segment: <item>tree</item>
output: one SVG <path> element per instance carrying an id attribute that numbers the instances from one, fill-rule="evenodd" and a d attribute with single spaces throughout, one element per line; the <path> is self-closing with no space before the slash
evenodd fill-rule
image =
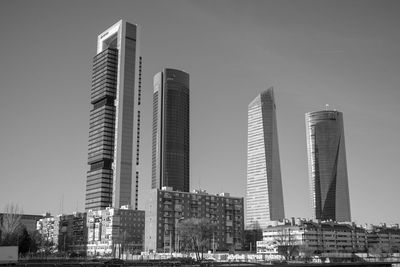
<path id="1" fill-rule="evenodd" d="M 311 257 L 317 252 L 314 249 L 309 246 L 304 244 L 305 245 L 302 245 L 298 246 L 298 250 L 300 255 L 304 260 L 305 262 L 309 262 L 311 259 Z"/>
<path id="2" fill-rule="evenodd" d="M 285 259 L 286 260 L 290 260 L 293 256 L 298 255 L 299 250 L 299 246 L 297 244 L 298 241 L 290 228 L 281 228 L 283 229 L 277 231 L 277 234 L 274 240 L 274 242 L 277 246 L 278 254 L 282 255 Z"/>
<path id="3" fill-rule="evenodd" d="M 72 242 L 72 238 L 71 235 L 66 232 L 62 232 L 58 237 L 58 251 L 65 254 L 70 251 L 71 251 L 72 245 L 71 247 Z M 43 243 L 44 245 L 49 243 L 49 241 L 50 240 L 44 240 L 48 242 Z"/>
<path id="4" fill-rule="evenodd" d="M 31 245 L 33 242 L 26 228 L 24 226 L 19 235 L 18 241 L 18 247 L 19 253 L 24 254 L 25 254 L 31 251 L 30 250 Z"/>
<path id="5" fill-rule="evenodd" d="M 369 247 L 368 248 L 368 253 L 374 256 L 374 257 L 378 257 L 378 258 L 382 259 L 386 257 L 390 251 L 390 249 L 389 245 L 381 243 L 376 243 Z"/>
<path id="6" fill-rule="evenodd" d="M 203 218 L 190 218 L 182 221 L 178 224 L 178 232 L 180 240 L 182 241 L 183 247 L 186 251 L 191 251 L 195 252 L 197 261 L 203 260 L 203 255 L 206 250 L 211 247 L 211 241 L 213 234 L 215 230 L 215 225 L 211 223 L 209 219 Z"/>
<path id="7" fill-rule="evenodd" d="M 31 233 L 31 246 L 30 251 L 32 252 L 36 252 L 38 251 L 47 256 L 48 255 L 54 253 L 57 247 L 57 245 L 49 238 L 42 235 L 37 231 L 35 231 Z"/>
<path id="8" fill-rule="evenodd" d="M 21 230 L 22 226 L 21 221 L 21 213 L 18 205 L 8 204 L 5 208 L 5 212 L 2 214 L 0 222 L 0 245 L 18 245 L 18 235 Z"/>
<path id="9" fill-rule="evenodd" d="M 40 251 L 41 251 L 46 255 L 48 255 L 54 253 L 56 246 L 53 242 L 49 240 L 45 240 L 43 239 L 39 246 Z"/>
<path id="10" fill-rule="evenodd" d="M 245 244 L 244 245 L 244 249 L 249 251 L 252 252 L 256 251 L 257 247 L 257 241 L 261 241 L 263 238 L 262 234 L 262 230 L 258 222 L 252 222 L 249 228 L 250 229 L 245 230 L 244 233 Z"/>
<path id="11" fill-rule="evenodd" d="M 40 233 L 36 230 L 29 233 L 29 234 L 31 238 L 31 242 L 29 250 L 30 250 L 30 252 L 36 253 L 40 247 L 41 242 L 43 238 L 42 237 Z"/>

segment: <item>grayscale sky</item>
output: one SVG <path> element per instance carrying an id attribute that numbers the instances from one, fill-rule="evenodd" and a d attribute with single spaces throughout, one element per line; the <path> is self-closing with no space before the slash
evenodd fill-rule
<path id="1" fill-rule="evenodd" d="M 87 164 L 87 152 L 92 59 L 96 52 L 96 36 L 121 18 L 141 26 L 141 53 L 143 57 L 144 99 L 143 141 L 142 146 L 144 172 L 140 181 L 141 199 L 146 196 L 142 193 L 150 187 L 151 163 L 152 81 L 154 74 L 166 67 L 182 69 L 190 73 L 191 121 L 191 189 L 202 188 L 211 193 L 228 192 L 235 196 L 245 196 L 246 171 L 247 105 L 262 91 L 273 85 L 275 91 L 285 210 L 286 217 L 310 217 L 304 113 L 324 109 L 326 104 L 344 113 L 345 132 L 352 219 L 359 223 L 399 223 L 400 185 L 399 173 L 400 91 L 400 1 L 343 0 L 287 1 L 250 0 L 244 1 L 177 1 L 173 0 L 119 1 L 30 1 L 2 0 L 0 6 L 0 134 L 0 168 L 1 172 L 0 205 L 16 203 L 27 213 L 42 213 L 49 211 L 54 214 L 83 210 Z M 143 200 L 138 206 L 143 208 Z"/>

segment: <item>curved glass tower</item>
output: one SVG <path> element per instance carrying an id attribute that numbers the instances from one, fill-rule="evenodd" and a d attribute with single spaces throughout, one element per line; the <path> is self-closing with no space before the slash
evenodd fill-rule
<path id="1" fill-rule="evenodd" d="M 284 207 L 280 163 L 275 103 L 273 89 L 272 87 L 256 97 L 248 106 L 248 139 L 247 162 L 247 178 L 246 201 L 246 229 L 262 229 L 268 226 L 274 221 L 279 221 L 284 219 Z"/>
<path id="2" fill-rule="evenodd" d="M 325 110 L 314 112 L 306 113 L 307 144 L 311 203 L 313 211 L 313 215 L 316 219 L 323 220 L 343 221 L 347 222 L 351 222 L 347 169 L 343 120 L 343 113 L 333 110 Z"/>
<path id="3" fill-rule="evenodd" d="M 153 108 L 153 123 L 152 146 L 152 188 L 156 188 L 160 189 L 165 186 L 170 187 L 177 191 L 189 192 L 189 74 L 181 70 L 165 68 L 162 72 L 157 73 L 154 77 Z"/>

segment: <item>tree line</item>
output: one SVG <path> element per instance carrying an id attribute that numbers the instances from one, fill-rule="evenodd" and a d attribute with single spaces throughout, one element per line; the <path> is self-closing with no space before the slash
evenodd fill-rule
<path id="1" fill-rule="evenodd" d="M 21 213 L 17 205 L 7 205 L 1 219 L 0 226 L 0 246 L 18 246 L 19 254 L 26 255 L 24 254 L 31 253 L 44 252 L 45 254 L 49 254 L 53 252 L 54 244 L 49 241 L 44 239 L 36 230 L 32 231 L 28 231 L 26 227 L 21 222 Z"/>

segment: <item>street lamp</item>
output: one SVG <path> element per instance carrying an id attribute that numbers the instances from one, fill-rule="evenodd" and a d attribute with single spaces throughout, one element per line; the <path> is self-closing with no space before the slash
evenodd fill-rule
<path id="1" fill-rule="evenodd" d="M 212 241 L 213 255 L 215 254 L 215 232 L 213 228 L 213 237 Z"/>
<path id="2" fill-rule="evenodd" d="M 179 222 L 180 221 L 184 219 L 184 217 L 182 217 L 178 218 L 175 222 L 175 230 L 174 228 L 177 238 L 177 242 L 175 242 L 175 247 L 175 251 L 178 251 L 179 254 L 180 250 L 179 237 L 179 232 L 177 230 L 177 226 Z M 176 246 L 178 246 L 178 250 L 176 247 Z"/>

